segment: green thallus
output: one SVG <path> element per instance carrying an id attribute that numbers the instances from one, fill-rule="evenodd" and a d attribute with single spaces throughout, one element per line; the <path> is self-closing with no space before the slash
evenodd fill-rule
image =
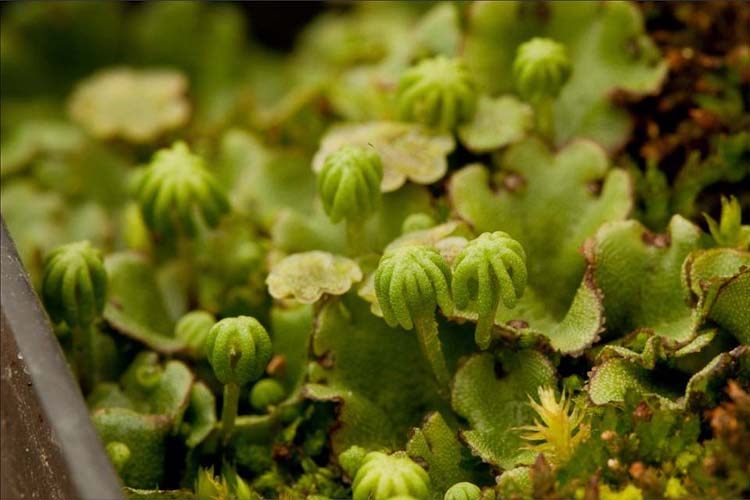
<path id="1" fill-rule="evenodd" d="M 227 443 L 233 429 L 238 407 L 240 388 L 249 382 L 258 379 L 262 374 L 271 356 L 272 348 L 270 339 L 264 327 L 254 318 L 245 316 L 222 319 L 210 329 L 206 343 L 206 355 L 216 377 L 224 386 L 224 398 L 222 412 L 222 433 Z"/>
<path id="2" fill-rule="evenodd" d="M 54 322 L 63 322 L 72 330 L 75 355 L 76 367 L 84 392 L 90 391 L 96 382 L 95 342 L 96 330 L 93 323 L 101 316 L 105 305 L 107 293 L 107 275 L 100 252 L 87 241 L 61 245 L 45 258 L 42 288 L 42 296 L 47 310 Z"/>
<path id="3" fill-rule="evenodd" d="M 554 137 L 553 107 L 555 99 L 570 76 L 571 70 L 571 64 L 565 46 L 551 39 L 535 37 L 518 47 L 513 65 L 513 76 L 518 93 L 534 107 L 538 131 L 552 141 Z"/>
<path id="4" fill-rule="evenodd" d="M 383 178 L 383 167 L 379 156 L 373 149 L 346 145 L 331 153 L 325 160 L 317 181 L 317 187 L 325 212 L 334 224 L 346 220 L 347 238 L 351 253 L 355 255 L 363 250 L 362 227 L 365 221 L 380 207 L 381 201 L 380 185 Z"/>
<path id="5" fill-rule="evenodd" d="M 491 233 L 484 233 L 467 244 L 453 262 L 452 293 L 456 306 L 460 309 L 466 308 L 472 300 L 476 303 L 478 318 L 475 334 L 475 340 L 481 349 L 488 349 L 496 311 L 501 300 L 508 309 L 514 307 L 524 290 L 527 281 L 526 256 L 521 244 L 514 240 L 506 233 L 499 231 Z"/>

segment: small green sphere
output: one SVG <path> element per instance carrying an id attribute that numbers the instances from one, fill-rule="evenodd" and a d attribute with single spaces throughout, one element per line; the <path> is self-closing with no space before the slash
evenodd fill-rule
<path id="1" fill-rule="evenodd" d="M 513 74 L 517 89 L 522 97 L 528 101 L 533 102 L 545 97 L 556 97 L 570 76 L 571 70 L 571 64 L 565 46 L 551 39 L 537 37 L 526 42 L 518 47 L 513 66 Z"/>
<path id="2" fill-rule="evenodd" d="M 359 446 L 354 445 L 349 448 L 340 454 L 338 458 L 339 464 L 344 472 L 351 478 L 355 477 L 357 472 L 361 466 L 367 453 L 365 449 Z"/>
<path id="3" fill-rule="evenodd" d="M 157 151 L 148 167 L 139 179 L 135 187 L 136 197 L 147 226 L 154 231 L 163 235 L 172 235 L 177 234 L 191 237 L 195 235 L 202 220 L 207 226 L 212 227 L 217 225 L 222 215 L 229 211 L 230 207 L 227 196 L 215 178 L 206 168 L 202 158 L 192 153 L 184 142 L 177 142 L 170 148 Z"/>
<path id="4" fill-rule="evenodd" d="M 357 472 L 352 485 L 353 500 L 389 500 L 398 496 L 409 496 L 419 499 L 430 499 L 430 480 L 426 471 L 402 452 L 397 452 L 389 455 L 381 452 L 370 452 L 364 458 Z"/>
<path id="5" fill-rule="evenodd" d="M 424 245 L 411 245 L 392 249 L 382 257 L 377 268 L 375 278 L 375 289 L 377 298 L 385 320 L 392 327 L 399 325 L 405 329 L 412 330 L 415 320 L 433 315 L 438 304 L 447 314 L 452 311 L 453 306 L 450 294 L 451 273 L 446 261 L 435 248 Z"/>
<path id="6" fill-rule="evenodd" d="M 184 341 L 195 356 L 202 357 L 205 355 L 205 345 L 210 329 L 216 322 L 215 316 L 205 311 L 197 310 L 186 313 L 180 318 L 175 327 L 175 336 Z"/>
<path id="7" fill-rule="evenodd" d="M 267 378 L 258 381 L 252 388 L 249 395 L 249 399 L 251 406 L 257 410 L 266 410 L 269 406 L 276 405 L 285 399 L 285 390 L 282 384 L 276 380 L 271 378 Z"/>
<path id="8" fill-rule="evenodd" d="M 318 192 L 322 201 L 325 212 L 333 223 L 343 220 L 359 222 L 367 218 L 379 208 L 381 201 L 381 193 L 380 186 L 383 176 L 383 168 L 379 155 L 371 148 L 363 148 L 349 145 L 345 145 L 329 155 L 325 160 L 317 180 Z"/>
<path id="9" fill-rule="evenodd" d="M 159 386 L 162 380 L 163 370 L 161 366 L 157 364 L 145 364 L 147 365 L 138 366 L 135 371 L 135 381 L 137 384 L 138 388 L 145 392 L 151 392 Z"/>
<path id="10" fill-rule="evenodd" d="M 69 327 L 89 325 L 102 314 L 106 301 L 108 280 L 101 253 L 86 241 L 59 246 L 45 258 L 42 287 L 42 297 L 47 311 L 54 322 L 64 321 Z"/>
<path id="11" fill-rule="evenodd" d="M 117 441 L 113 441 L 106 444 L 105 449 L 114 467 L 119 473 L 129 461 L 131 457 L 131 452 L 129 447 L 124 443 Z"/>
<path id="12" fill-rule="evenodd" d="M 260 377 L 271 357 L 272 349 L 270 338 L 264 327 L 254 318 L 247 316 L 240 316 L 222 319 L 210 329 L 205 346 L 207 358 L 212 367 L 217 378 L 222 384 L 235 384 L 241 386 Z"/>
<path id="13" fill-rule="evenodd" d="M 479 500 L 481 495 L 481 489 L 477 486 L 468 482 L 460 482 L 450 487 L 446 492 L 444 496 L 444 500 Z"/>
<path id="14" fill-rule="evenodd" d="M 407 217 L 402 224 L 402 234 L 406 234 L 412 232 L 424 230 L 434 227 L 436 223 L 433 217 L 425 213 L 420 212 L 411 214 Z"/>
<path id="15" fill-rule="evenodd" d="M 432 128 L 443 130 L 451 130 L 457 125 L 472 118 L 476 109 L 477 101 L 477 94 L 467 69 L 460 59 L 452 59 L 441 55 L 434 58 L 424 60 L 405 72 L 400 81 L 397 93 L 397 103 L 402 120 L 415 121 Z"/>

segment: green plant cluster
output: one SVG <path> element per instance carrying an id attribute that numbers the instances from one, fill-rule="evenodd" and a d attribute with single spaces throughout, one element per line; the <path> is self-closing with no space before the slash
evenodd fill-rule
<path id="1" fill-rule="evenodd" d="M 632 100 L 660 93 L 669 66 L 646 31 L 639 6 L 625 2 L 489 2 L 461 3 L 373 2 L 326 10 L 304 27 L 293 50 L 282 55 L 252 40 L 235 5 L 163 1 L 134 6 L 95 2 L 31 2 L 4 7 L 2 22 L 2 213 L 81 385 L 96 428 L 129 498 L 480 500 L 531 498 L 737 498 L 750 496 L 750 228 L 747 224 L 750 132 L 717 137 L 705 161 L 692 157 L 674 180 L 651 164 L 643 168 L 622 147 L 632 139 L 633 117 L 612 97 L 625 93 Z M 720 209 L 702 218 L 695 203 L 700 193 L 720 181 L 727 192 Z"/>

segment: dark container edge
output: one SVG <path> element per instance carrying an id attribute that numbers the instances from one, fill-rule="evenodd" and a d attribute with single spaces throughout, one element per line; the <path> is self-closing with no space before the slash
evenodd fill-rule
<path id="1" fill-rule="evenodd" d="M 65 470 L 51 480 L 66 483 L 58 485 L 58 491 L 69 491 L 82 500 L 120 500 L 124 498 L 118 477 L 111 464 L 91 421 L 87 407 L 77 384 L 73 379 L 60 346 L 14 246 L 4 222 L 0 216 L 0 309 L 2 316 L 2 336 L 10 335 L 18 350 L 17 358 L 24 365 L 23 370 L 29 381 L 31 397 L 36 397 L 34 405 L 39 407 L 42 417 L 38 419 L 39 425 L 48 426 L 31 437 L 38 442 L 40 436 L 49 436 L 48 442 L 40 443 L 58 453 Z M 27 477 L 31 485 L 41 478 Z M 4 364 L 3 369 L 4 376 L 10 368 Z M 4 392 L 8 386 L 7 380 L 3 380 Z M 26 428 L 38 424 L 25 422 Z M 4 461 L 14 460 L 14 457 L 4 457 Z M 5 346 L 13 344 L 4 341 Z"/>

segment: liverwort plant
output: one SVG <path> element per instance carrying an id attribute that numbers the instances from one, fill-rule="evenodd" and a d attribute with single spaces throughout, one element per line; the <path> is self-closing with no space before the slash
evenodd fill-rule
<path id="1" fill-rule="evenodd" d="M 191 241 L 198 233 L 203 223 L 210 228 L 216 226 L 223 215 L 229 211 L 230 205 L 226 194 L 201 157 L 192 153 L 185 142 L 177 142 L 170 148 L 160 150 L 155 153 L 151 162 L 137 182 L 135 188 L 135 195 L 146 225 L 158 235 L 167 238 L 177 238 L 179 256 L 187 277 L 192 269 L 192 258 Z"/>
<path id="2" fill-rule="evenodd" d="M 375 289 L 378 301 L 383 313 L 383 317 L 390 327 L 394 327 L 398 325 L 407 330 L 416 329 L 422 350 L 441 389 L 446 388 L 450 381 L 450 376 L 439 339 L 435 311 L 438 305 L 448 314 L 453 308 L 450 293 L 450 281 L 451 273 L 447 263 L 438 251 L 431 247 L 420 245 L 412 245 L 392 249 L 382 257 L 377 268 L 375 278 Z"/>
<path id="3" fill-rule="evenodd" d="M 451 289 L 456 308 L 465 309 L 471 301 L 475 301 L 478 318 L 475 334 L 475 339 L 480 349 L 488 349 L 491 338 L 491 330 L 494 323 L 496 311 L 501 300 L 507 308 L 513 308 L 523 293 L 527 281 L 526 256 L 521 244 L 502 231 L 487 232 L 466 244 L 453 262 L 453 272 Z"/>
<path id="4" fill-rule="evenodd" d="M 146 223 L 152 230 L 164 236 L 178 235 L 190 238 L 197 234 L 201 219 L 210 227 L 216 226 L 222 215 L 229 211 L 229 203 L 226 195 L 216 179 L 209 171 L 201 157 L 192 153 L 185 142 L 177 142 L 171 148 L 158 150 L 136 186 L 136 196 Z"/>
<path id="5" fill-rule="evenodd" d="M 533 106 L 539 132 L 550 140 L 554 138 L 554 122 L 553 113 L 554 101 L 571 74 L 571 64 L 565 46 L 551 39 L 536 37 L 524 43 L 518 47 L 513 65 L 513 76 L 517 90 L 522 97 Z"/>
<path id="6" fill-rule="evenodd" d="M 470 74 L 460 59 L 451 59 L 444 56 L 440 56 L 424 60 L 404 73 L 399 83 L 397 95 L 397 102 L 401 119 L 408 121 L 416 121 L 428 127 L 446 131 L 451 130 L 458 125 L 471 119 L 476 109 L 477 97 Z"/>
<path id="7" fill-rule="evenodd" d="M 317 187 L 325 212 L 334 224 L 346 220 L 347 240 L 351 254 L 355 256 L 364 250 L 363 233 L 363 224 L 381 205 L 381 184 L 383 177 L 383 167 L 379 156 L 373 149 L 346 145 L 327 156 L 318 177 Z"/>
<path id="8" fill-rule="evenodd" d="M 0 181 L 3 219 L 60 335 L 107 455 L 131 498 L 450 500 L 537 498 L 750 498 L 750 394 L 750 227 L 748 223 L 750 160 L 747 42 L 731 24 L 743 20 L 741 3 L 721 2 L 710 8 L 666 2 L 546 2 L 541 7 L 511 0 L 499 2 L 433 2 L 413 8 L 402 2 L 363 2 L 325 14 L 303 29 L 291 54 L 259 57 L 232 5 L 195 2 L 148 2 L 126 10 L 101 2 L 15 2 L 2 17 Z M 713 21 L 711 30 L 694 32 L 696 18 Z"/>
<path id="9" fill-rule="evenodd" d="M 212 327 L 206 340 L 206 355 L 216 377 L 224 386 L 224 398 L 221 418 L 223 441 L 227 442 L 233 430 L 238 407 L 240 389 L 249 382 L 258 379 L 262 374 L 271 356 L 272 346 L 267 331 L 256 319 L 248 316 L 240 316 L 221 320 Z"/>
<path id="10" fill-rule="evenodd" d="M 54 322 L 63 322 L 72 330 L 76 369 L 85 393 L 91 390 L 96 382 L 96 368 L 95 349 L 96 331 L 94 324 L 103 312 L 107 295 L 107 275 L 100 252 L 87 241 L 61 245 L 53 251 L 45 258 L 42 296 L 46 309 Z"/>

